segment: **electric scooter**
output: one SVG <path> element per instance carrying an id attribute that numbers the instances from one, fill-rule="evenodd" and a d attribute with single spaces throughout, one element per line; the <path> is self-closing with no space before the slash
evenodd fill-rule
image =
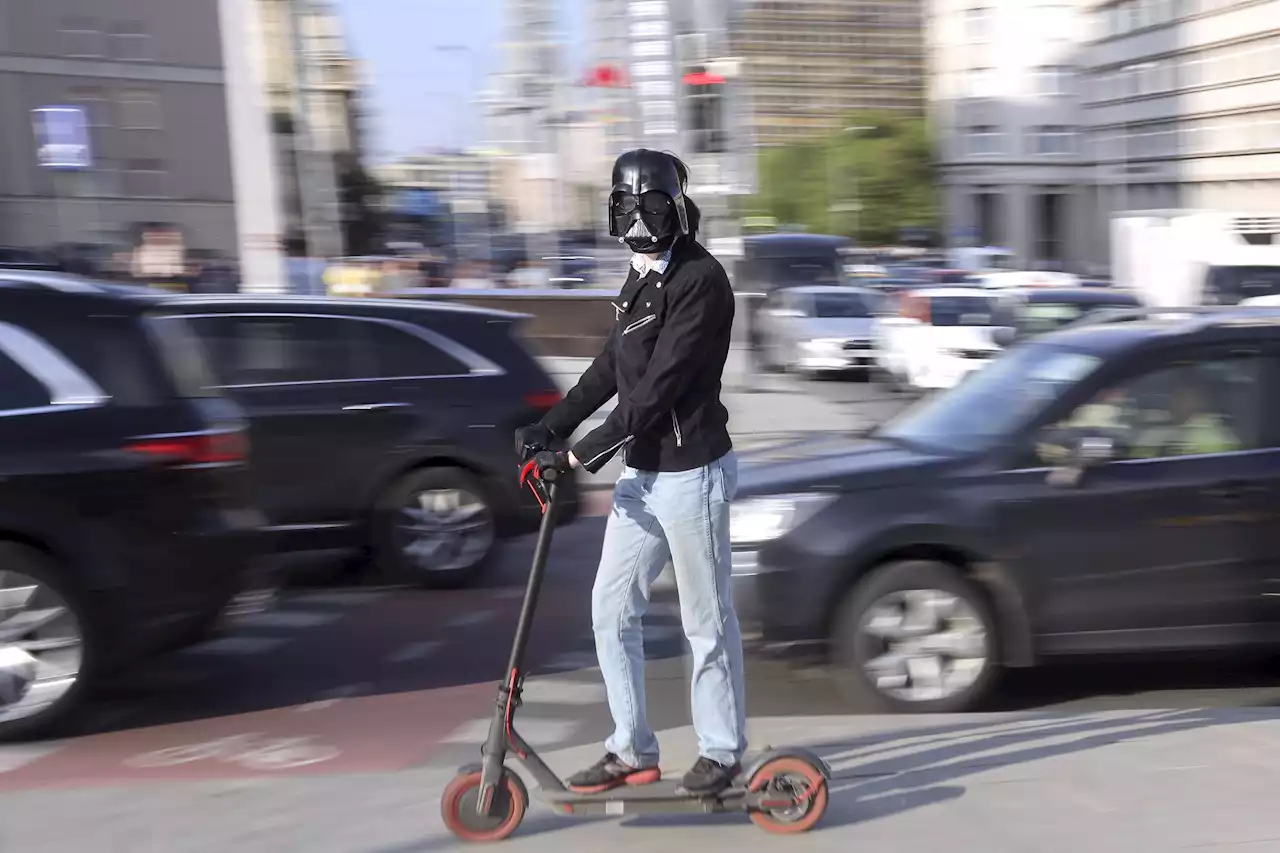
<path id="1" fill-rule="evenodd" d="M 515 720 L 526 673 L 521 668 L 548 557 L 557 509 L 556 471 L 541 477 L 532 460 L 521 468 L 520 481 L 532 490 L 542 509 L 542 518 L 504 682 L 500 686 L 488 737 L 481 750 L 482 762 L 461 767 L 441 796 L 441 813 L 447 827 L 460 841 L 489 842 L 506 839 L 518 829 L 529 805 L 529 793 L 520 776 L 504 765 L 508 755 L 513 755 L 536 781 L 540 798 L 562 814 L 580 816 L 655 813 L 710 813 L 744 811 L 756 825 L 772 833 L 803 833 L 817 824 L 828 808 L 830 769 L 820 757 L 802 748 L 767 749 L 722 792 L 712 795 L 696 795 L 683 791 L 675 781 L 661 781 L 641 786 L 624 786 L 600 793 L 579 793 L 568 789 L 516 731 Z"/>

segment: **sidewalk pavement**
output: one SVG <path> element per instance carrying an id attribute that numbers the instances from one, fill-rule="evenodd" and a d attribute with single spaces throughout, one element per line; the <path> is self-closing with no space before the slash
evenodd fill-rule
<path id="1" fill-rule="evenodd" d="M 822 717 L 752 720 L 753 744 L 808 744 L 827 759 L 834 771 L 828 816 L 813 832 L 802 836 L 770 836 L 737 814 L 700 817 L 648 816 L 577 820 L 560 816 L 535 801 L 519 830 L 501 849 L 526 853 L 681 850 L 717 853 L 792 851 L 923 853 L 1152 853 L 1159 851 L 1280 851 L 1280 814 L 1272 799 L 1280 774 L 1280 711 L 1261 708 L 1059 714 L 1003 714 L 903 717 Z M 46 853 L 285 853 L 426 853 L 465 849 L 443 830 L 437 799 L 453 773 L 449 767 L 428 766 L 394 774 L 164 784 L 160 786 L 68 791 L 31 791 L 0 796 L 0 850 Z M 661 732 L 667 773 L 682 773 L 697 752 L 690 729 Z M 544 757 L 565 773 L 597 759 L 598 745 L 551 752 Z"/>

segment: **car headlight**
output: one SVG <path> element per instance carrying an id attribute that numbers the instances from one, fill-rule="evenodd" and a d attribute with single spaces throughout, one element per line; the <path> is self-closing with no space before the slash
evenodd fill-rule
<path id="1" fill-rule="evenodd" d="M 813 339 L 811 340 L 803 341 L 801 345 L 804 349 L 817 352 L 827 352 L 841 349 L 844 343 L 844 339 Z"/>
<path id="2" fill-rule="evenodd" d="M 746 499 L 732 503 L 730 517 L 730 538 L 733 545 L 759 545 L 779 537 L 806 520 L 834 500 L 838 496 L 826 494 L 791 494 Z"/>

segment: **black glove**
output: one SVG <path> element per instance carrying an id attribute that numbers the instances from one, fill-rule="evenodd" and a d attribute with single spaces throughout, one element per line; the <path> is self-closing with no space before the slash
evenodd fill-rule
<path id="1" fill-rule="evenodd" d="M 533 459 L 539 477 L 552 483 L 562 474 L 571 470 L 568 452 L 544 450 L 535 455 Z"/>
<path id="2" fill-rule="evenodd" d="M 531 458 L 540 452 L 549 448 L 554 441 L 554 436 L 551 431 L 540 423 L 535 423 L 520 428 L 515 431 L 515 452 L 522 462 Z"/>

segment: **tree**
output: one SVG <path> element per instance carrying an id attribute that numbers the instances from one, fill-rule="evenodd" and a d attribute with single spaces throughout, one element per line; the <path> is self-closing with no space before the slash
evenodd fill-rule
<path id="1" fill-rule="evenodd" d="M 780 222 L 804 224 L 811 231 L 849 236 L 862 243 L 895 243 L 900 229 L 908 226 L 936 227 L 940 219 L 934 155 L 927 122 L 888 114 L 862 114 L 848 117 L 841 127 L 871 129 L 831 133 L 812 140 L 763 150 L 760 155 L 760 191 L 753 204 L 754 211 L 775 217 Z"/>
<path id="2" fill-rule="evenodd" d="M 383 188 L 365 170 L 354 156 L 347 154 L 338 154 L 335 160 L 344 241 L 348 253 L 353 255 L 376 254 L 384 251 L 384 222 L 379 203 Z"/>

